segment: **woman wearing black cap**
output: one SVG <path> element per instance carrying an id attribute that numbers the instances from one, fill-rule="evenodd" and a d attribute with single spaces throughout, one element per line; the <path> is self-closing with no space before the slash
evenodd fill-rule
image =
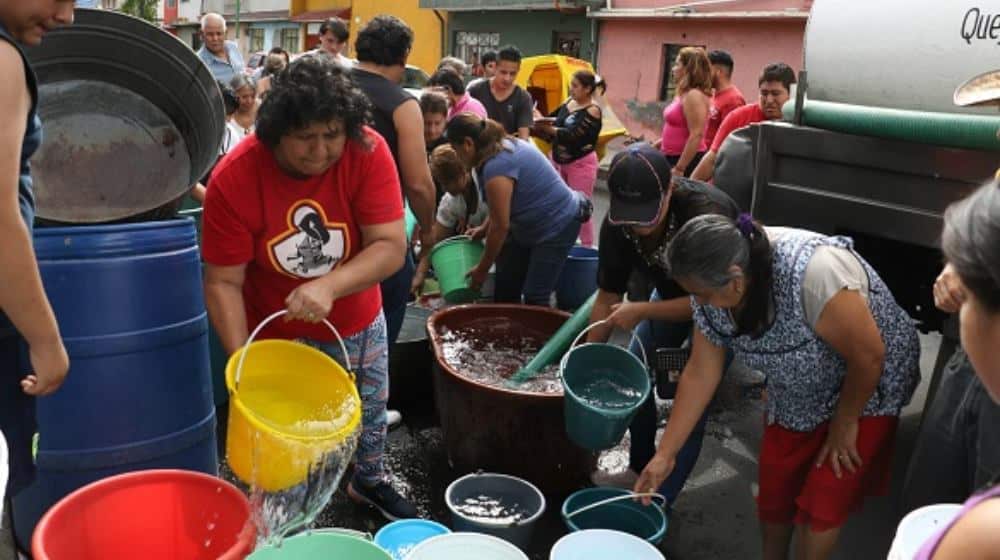
<path id="1" fill-rule="evenodd" d="M 736 204 L 724 193 L 708 184 L 677 177 L 671 179 L 671 165 L 660 151 L 646 144 L 634 144 L 615 156 L 609 170 L 610 209 L 600 233 L 598 276 L 598 295 L 591 317 L 591 322 L 607 320 L 609 324 L 628 330 L 634 329 L 648 352 L 652 353 L 655 348 L 680 347 L 690 334 L 692 313 L 688 295 L 671 277 L 666 259 L 667 250 L 677 230 L 692 217 L 708 213 L 718 213 L 733 217 L 739 213 Z M 654 399 L 651 395 L 630 425 L 631 441 L 629 469 L 622 474 L 609 476 L 595 472 L 594 483 L 603 486 L 630 487 L 655 452 L 656 414 Z M 672 503 L 683 486 L 700 453 L 704 425 L 702 421 L 678 455 L 678 465 L 670 479 L 658 489 Z M 648 302 L 622 302 L 631 274 L 636 270 L 655 284 L 656 289 Z M 598 326 L 591 331 L 588 340 L 594 342 L 606 340 L 610 334 L 610 326 Z M 638 354 L 638 347 L 634 346 L 631 351 Z"/>
<path id="2" fill-rule="evenodd" d="M 6 495 L 8 499 L 31 482 L 33 476 L 32 439 L 36 429 L 35 412 L 35 397 L 50 394 L 59 388 L 68 370 L 68 359 L 53 312 L 44 291 L 32 246 L 31 230 L 34 214 L 34 201 L 29 160 L 42 142 L 41 122 L 37 114 L 38 94 L 35 76 L 21 47 L 38 45 L 47 31 L 73 22 L 74 3 L 70 0 L 20 0 L 16 2 L 0 2 L 0 71 L 4 77 L 0 87 L 0 186 L 0 271 L 0 368 L 0 433 L 8 443 L 10 473 Z"/>
<path id="3" fill-rule="evenodd" d="M 860 508 L 866 496 L 884 494 L 888 488 L 893 445 L 900 410 L 908 403 L 918 383 L 920 343 L 912 321 L 876 273 L 852 248 L 851 240 L 790 228 L 763 228 L 744 213 L 737 219 L 716 215 L 696 216 L 679 229 L 668 251 L 668 263 L 676 281 L 691 294 L 695 325 L 691 357 L 681 377 L 674 408 L 655 457 L 647 464 L 634 487 L 645 491 L 659 486 L 675 467 L 680 450 L 701 418 L 721 378 L 727 348 L 749 367 L 767 373 L 766 424 L 759 459 L 758 516 L 762 525 L 763 559 L 785 559 L 794 529 L 800 558 L 828 559 L 849 515 Z"/>

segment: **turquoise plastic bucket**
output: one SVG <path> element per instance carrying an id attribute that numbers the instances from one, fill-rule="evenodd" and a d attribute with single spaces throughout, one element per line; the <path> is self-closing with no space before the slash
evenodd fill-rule
<path id="1" fill-rule="evenodd" d="M 381 528 L 374 537 L 374 543 L 391 554 L 394 560 L 405 560 L 416 546 L 426 540 L 437 536 L 451 533 L 450 529 L 437 522 L 421 519 L 402 519 L 390 523 Z"/>
<path id="2" fill-rule="evenodd" d="M 324 558 L 342 558 L 354 560 L 393 560 L 390 554 L 368 540 L 364 534 L 342 529 L 320 529 L 303 533 L 284 539 L 279 547 L 265 546 L 257 549 L 247 560 L 314 560 Z"/>
<path id="3" fill-rule="evenodd" d="M 410 207 L 406 203 L 404 211 L 404 220 L 406 237 L 409 242 L 412 239 L 413 233 L 417 224 L 417 220 Z"/>
<path id="4" fill-rule="evenodd" d="M 655 545 L 660 543 L 665 536 L 668 525 L 668 519 L 662 507 L 655 503 L 645 506 L 630 497 L 601 505 L 585 511 L 579 511 L 584 508 L 612 498 L 633 495 L 629 490 L 615 488 L 599 487 L 583 489 L 572 494 L 563 502 L 561 514 L 567 528 L 572 532 L 593 529 L 605 529 L 623 532 L 635 536 Z"/>
<path id="5" fill-rule="evenodd" d="M 564 393 L 564 419 L 567 433 L 572 441 L 583 448 L 594 450 L 608 449 L 616 445 L 622 438 L 636 412 L 650 394 L 652 385 L 647 366 L 626 349 L 613 345 L 601 343 L 591 343 L 575 345 L 589 330 L 603 322 L 596 322 L 582 331 L 577 337 L 571 350 L 565 354 L 560 365 L 560 372 Z M 637 341 L 645 359 L 645 352 L 634 333 L 632 338 Z"/>
<path id="6" fill-rule="evenodd" d="M 481 242 L 472 240 L 469 236 L 456 236 L 440 242 L 431 251 L 430 258 L 439 282 L 442 297 L 449 303 L 455 304 L 473 302 L 479 295 L 479 291 L 469 288 L 467 273 L 478 264 L 484 251 L 484 247 Z"/>

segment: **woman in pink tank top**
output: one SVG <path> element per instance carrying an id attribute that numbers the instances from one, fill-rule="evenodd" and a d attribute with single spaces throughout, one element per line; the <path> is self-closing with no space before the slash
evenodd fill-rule
<path id="1" fill-rule="evenodd" d="M 961 341 L 977 374 L 992 399 L 1000 403 L 1000 354 L 994 350 L 1000 341 L 1000 259 L 995 258 L 1000 242 L 1000 184 L 995 180 L 966 198 L 950 206 L 946 212 L 941 245 L 948 263 L 944 275 L 950 273 L 958 278 L 951 288 L 935 285 L 935 301 L 940 305 L 942 299 L 961 303 L 960 317 Z M 1000 524 L 1000 486 L 995 485 L 969 499 L 953 522 L 925 543 L 915 558 L 919 560 L 946 560 L 1000 558 L 996 535 Z"/>
<path id="2" fill-rule="evenodd" d="M 663 113 L 664 122 L 659 147 L 673 167 L 672 174 L 690 176 L 707 149 L 704 133 L 708 118 L 711 102 L 711 63 L 704 49 L 700 47 L 684 47 L 679 53 L 672 70 L 677 86 L 677 95 L 665 109 Z"/>

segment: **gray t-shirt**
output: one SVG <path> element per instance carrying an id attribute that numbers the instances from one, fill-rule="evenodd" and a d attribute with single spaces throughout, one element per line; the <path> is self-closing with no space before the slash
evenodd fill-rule
<path id="1" fill-rule="evenodd" d="M 498 101 L 492 94 L 489 80 L 483 80 L 477 83 L 471 84 L 467 89 L 468 93 L 483 104 L 490 119 L 497 121 L 503 126 L 508 134 L 517 134 L 519 127 L 531 127 L 533 123 L 533 103 L 530 95 L 519 86 L 515 86 L 513 92 L 504 101 Z"/>
<path id="2" fill-rule="evenodd" d="M 520 139 L 504 139 L 504 149 L 484 163 L 480 171 L 479 183 L 484 189 L 491 179 L 501 176 L 511 179 L 514 183 L 510 204 L 510 233 L 520 244 L 532 246 L 550 239 L 567 228 L 570 222 L 577 219 L 580 209 L 580 201 L 555 170 L 550 160 L 532 144 Z M 487 202 L 492 206 L 496 202 L 490 199 L 487 191 Z"/>
<path id="3" fill-rule="evenodd" d="M 858 291 L 867 302 L 869 294 L 869 278 L 863 266 L 854 253 L 847 249 L 831 246 L 822 246 L 817 249 L 810 260 L 804 275 L 802 289 L 802 301 L 807 323 L 814 329 L 818 323 L 823 310 L 828 302 L 842 290 Z M 767 227 L 766 232 L 770 239 L 775 240 L 781 237 L 786 228 L 780 227 Z"/>

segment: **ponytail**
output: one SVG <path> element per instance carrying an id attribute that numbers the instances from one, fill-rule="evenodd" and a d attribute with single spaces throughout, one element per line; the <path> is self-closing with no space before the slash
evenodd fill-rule
<path id="1" fill-rule="evenodd" d="M 591 90 L 591 95 L 597 94 L 600 89 L 600 95 L 605 95 L 607 88 L 607 84 L 603 78 L 588 70 L 578 70 L 573 75 L 573 79 L 575 79 L 583 86 Z"/>
<path id="2" fill-rule="evenodd" d="M 769 325 L 769 313 L 772 301 L 771 290 L 773 279 L 773 256 L 769 240 L 761 224 L 753 220 L 749 214 L 740 214 L 736 226 L 749 244 L 749 255 L 748 264 L 744 269 L 747 279 L 746 305 L 740 315 L 737 326 L 740 334 L 749 334 L 755 338 L 761 335 Z"/>
<path id="3" fill-rule="evenodd" d="M 462 144 L 466 138 L 472 138 L 475 149 L 475 167 L 491 158 L 504 149 L 503 140 L 509 137 L 502 125 L 492 119 L 484 119 L 472 113 L 462 113 L 449 120 L 445 130 L 445 136 L 451 145 Z"/>
<path id="4" fill-rule="evenodd" d="M 736 277 L 743 276 L 747 284 L 746 304 L 737 322 L 737 333 L 758 337 L 768 328 L 771 303 L 771 288 L 773 280 L 773 261 L 770 243 L 760 224 L 754 221 L 749 214 L 742 214 L 736 222 L 727 216 L 715 214 L 704 214 L 693 218 L 683 225 L 675 236 L 668 250 L 668 258 L 671 275 L 675 278 L 688 278 L 706 287 L 714 289 L 724 287 Z M 734 265 L 742 271 L 737 274 L 730 270 Z"/>

